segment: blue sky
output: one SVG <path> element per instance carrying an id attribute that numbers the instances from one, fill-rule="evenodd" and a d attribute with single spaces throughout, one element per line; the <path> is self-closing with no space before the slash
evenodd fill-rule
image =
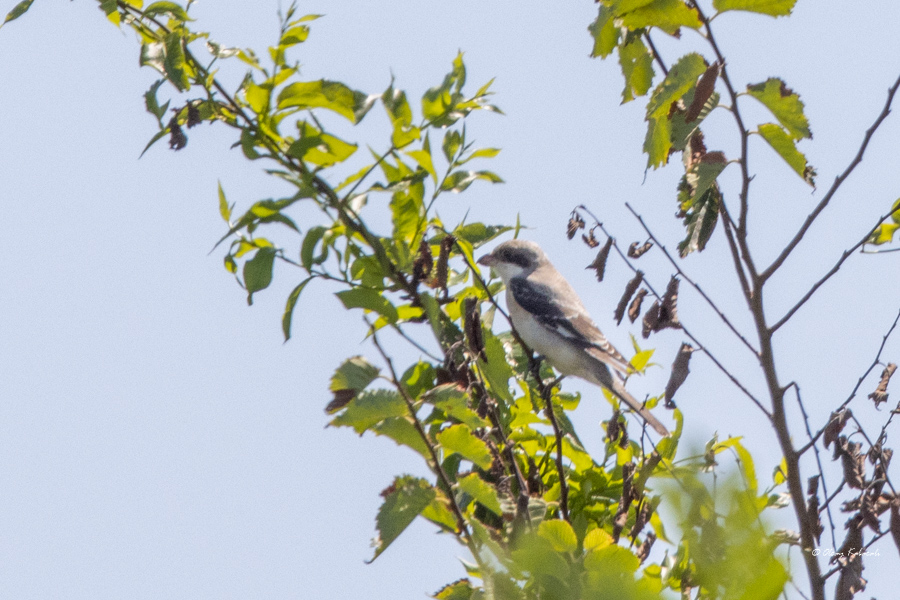
<path id="1" fill-rule="evenodd" d="M 327 379 L 344 358 L 361 352 L 376 360 L 356 315 L 348 317 L 326 284 L 308 287 L 298 306 L 293 340 L 282 344 L 280 311 L 299 274 L 280 268 L 273 287 L 255 296 L 253 307 L 222 266 L 222 252 L 209 250 L 225 231 L 217 209 L 216 182 L 240 208 L 283 190 L 231 146 L 234 134 L 222 127 L 193 128 L 187 149 L 174 154 L 162 143 L 137 159 L 157 125 L 144 111 L 142 94 L 157 77 L 139 66 L 135 36 L 108 23 L 92 2 L 35 3 L 27 15 L 0 30 L 0 198 L 5 226 L 0 309 L 0 588 L 13 598 L 204 598 L 421 597 L 464 575 L 453 540 L 418 522 L 372 565 L 366 565 L 381 491 L 397 473 L 426 473 L 413 454 L 386 441 L 326 428 Z M 593 253 L 562 235 L 571 208 L 586 203 L 623 242 L 645 237 L 623 204 L 630 201 L 671 249 L 682 237 L 674 215 L 678 165 L 644 175 L 642 101 L 620 106 L 621 77 L 616 62 L 591 60 L 587 26 L 596 14 L 593 2 L 365 2 L 303 2 L 300 11 L 324 14 L 297 55 L 308 80 L 326 76 L 373 94 L 385 90 L 392 76 L 414 98 L 441 81 L 458 49 L 464 50 L 470 87 L 495 77 L 495 101 L 507 115 L 476 115 L 468 129 L 481 145 L 504 148 L 490 166 L 508 183 L 476 186 L 438 206 L 443 219 L 513 223 L 517 215 L 580 292 L 599 325 L 625 351 L 638 327 L 615 327 L 610 316 L 628 272 L 619 264 L 601 287 L 585 269 Z M 714 22 L 736 86 L 780 76 L 803 97 L 815 138 L 800 145 L 819 172 L 819 191 L 812 191 L 757 139 L 753 141 L 754 196 L 750 224 L 760 262 L 768 262 L 851 158 L 900 70 L 899 7 L 887 1 L 847 4 L 801 2 L 789 20 L 728 14 Z M 848 393 L 870 361 L 898 309 L 897 254 L 855 256 L 777 338 L 782 379 L 799 381 L 810 411 L 821 421 Z M 875 136 L 866 159 L 788 263 L 766 305 L 770 314 L 780 314 L 900 197 L 900 169 L 896 168 L 900 124 L 893 115 Z M 753 407 L 700 355 L 679 397 L 693 441 L 743 434 L 765 483 L 777 461 L 773 437 Z M 263 49 L 276 40 L 278 2 L 197 2 L 196 25 L 224 45 Z M 750 356 L 682 285 L 681 318 L 757 391 L 764 390 Z M 737 288 L 718 233 L 705 253 L 685 260 L 685 267 L 749 334 L 751 322 L 736 299 Z M 599 391 L 571 381 L 588 396 L 574 418 L 589 447 L 600 448 L 599 421 L 609 416 Z M 886 540 L 868 563 L 869 595 L 884 596 L 897 550 Z M 723 112 L 710 121 L 706 144 L 735 156 L 735 131 Z M 355 137 L 379 149 L 387 138 L 387 120 L 377 107 Z M 669 365 L 683 338 L 669 330 L 651 339 L 659 364 Z M 656 37 L 662 53 L 670 62 L 699 43 L 688 31 L 681 42 Z M 659 393 L 669 373 L 662 367 L 635 384 L 638 393 Z M 670 269 L 650 255 L 644 268 L 662 288 Z M 724 173 L 726 201 L 735 199 L 736 169 Z M 886 346 L 885 359 L 900 359 L 900 334 Z M 860 400 L 858 413 L 876 423 L 882 418 Z M 234 64 L 222 76 L 234 84 L 244 71 Z M 771 118 L 747 104 L 751 123 Z"/>

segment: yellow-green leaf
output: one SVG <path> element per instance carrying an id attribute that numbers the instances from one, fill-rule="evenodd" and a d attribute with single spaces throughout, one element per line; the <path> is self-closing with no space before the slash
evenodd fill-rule
<path id="1" fill-rule="evenodd" d="M 816 170 L 808 164 L 805 156 L 797 150 L 794 140 L 782 127 L 776 124 L 769 123 L 758 126 L 758 132 L 766 141 L 808 185 L 815 187 Z"/>
<path id="2" fill-rule="evenodd" d="M 804 105 L 797 94 L 787 87 L 783 80 L 776 78 L 771 78 L 766 81 L 758 84 L 748 85 L 747 89 L 749 94 L 767 107 L 781 124 L 795 140 L 812 137 L 808 121 L 804 113 Z"/>
<path id="3" fill-rule="evenodd" d="M 458 488 L 469 495 L 486 508 L 492 511 L 498 516 L 502 516 L 502 509 L 495 488 L 490 484 L 482 480 L 475 472 L 459 479 L 457 483 Z"/>
<path id="4" fill-rule="evenodd" d="M 791 11 L 797 0 L 713 0 L 713 6 L 717 11 L 722 12 L 733 10 L 740 10 L 764 14 L 775 17 L 790 15 Z"/>
<path id="5" fill-rule="evenodd" d="M 437 440 L 443 448 L 446 456 L 457 453 L 482 469 L 489 469 L 493 460 L 487 445 L 473 434 L 470 428 L 462 423 L 447 428 L 437 434 Z"/>

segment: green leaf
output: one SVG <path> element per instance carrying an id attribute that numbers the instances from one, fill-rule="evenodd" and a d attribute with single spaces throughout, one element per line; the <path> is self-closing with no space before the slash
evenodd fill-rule
<path id="1" fill-rule="evenodd" d="M 469 243 L 473 248 L 477 248 L 503 234 L 514 229 L 513 227 L 496 225 L 492 226 L 477 222 L 459 226 L 453 231 L 453 235 Z"/>
<path id="2" fill-rule="evenodd" d="M 457 453 L 482 469 L 489 469 L 493 461 L 491 454 L 486 444 L 472 433 L 471 429 L 466 424 L 457 424 L 443 430 L 437 434 L 437 440 L 444 450 L 446 456 Z"/>
<path id="3" fill-rule="evenodd" d="M 419 432 L 407 416 L 398 416 L 385 419 L 371 429 L 378 435 L 384 436 L 389 438 L 399 445 L 404 445 L 412 449 L 427 459 L 430 459 L 430 452 Z"/>
<path id="4" fill-rule="evenodd" d="M 366 288 L 357 287 L 352 289 L 335 293 L 347 309 L 358 308 L 362 308 L 368 311 L 372 311 L 384 316 L 392 323 L 396 322 L 398 317 L 396 308 L 384 297 L 380 291 Z"/>
<path id="5" fill-rule="evenodd" d="M 385 501 L 379 510 L 376 520 L 378 536 L 374 541 L 375 553 L 370 562 L 374 561 L 436 497 L 436 492 L 426 480 L 409 476 L 402 476 L 395 479 L 393 485 L 381 493 Z"/>
<path id="6" fill-rule="evenodd" d="M 502 150 L 498 148 L 483 148 L 475 151 L 470 154 L 460 161 L 458 164 L 464 164 L 474 159 L 481 158 L 492 158 L 498 155 Z"/>
<path id="7" fill-rule="evenodd" d="M 567 522 L 562 520 L 555 519 L 542 521 L 538 528 L 538 536 L 549 542 L 554 551 L 562 553 L 565 552 L 575 552 L 577 548 L 577 537 L 575 532 L 571 525 Z"/>
<path id="8" fill-rule="evenodd" d="M 900 198 L 892 205 L 892 211 L 891 218 L 893 222 L 889 222 L 883 223 L 876 228 L 867 242 L 875 245 L 880 245 L 892 242 L 894 234 L 900 227 Z"/>
<path id="9" fill-rule="evenodd" d="M 656 27 L 671 35 L 676 35 L 680 27 L 684 26 L 694 29 L 699 29 L 702 23 L 696 10 L 686 4 L 681 0 L 654 0 L 648 4 L 622 15 L 621 19 L 622 25 L 632 30 L 650 27 Z"/>
<path id="10" fill-rule="evenodd" d="M 381 389 L 360 391 L 328 425 L 338 427 L 352 427 L 357 433 L 361 435 L 386 419 L 408 415 L 408 407 L 400 395 L 395 390 Z"/>
<path id="11" fill-rule="evenodd" d="M 691 121 L 687 122 L 687 111 L 677 110 L 670 115 L 670 126 L 671 130 L 670 137 L 673 151 L 684 151 L 688 142 L 708 115 L 718 106 L 720 98 L 720 94 L 713 92 L 703 105 L 699 113 L 695 119 Z M 693 102 L 696 89 L 695 88 L 684 95 L 683 100 L 686 106 L 690 106 Z"/>
<path id="12" fill-rule="evenodd" d="M 722 12 L 733 10 L 740 10 L 754 12 L 769 15 L 774 17 L 790 15 L 793 8 L 797 0 L 713 0 L 713 6 L 717 11 Z"/>
<path id="13" fill-rule="evenodd" d="M 344 390 L 351 390 L 359 392 L 365 389 L 370 383 L 376 379 L 381 369 L 371 364 L 364 356 L 355 356 L 346 360 L 335 372 L 331 378 L 329 388 L 330 391 L 336 392 Z"/>
<path id="14" fill-rule="evenodd" d="M 225 194 L 220 181 L 219 180 L 218 186 L 219 212 L 225 222 L 230 224 L 231 211 L 231 207 L 228 205 Z"/>
<path id="15" fill-rule="evenodd" d="M 621 46 L 619 50 L 619 60 L 625 81 L 625 86 L 622 94 L 624 103 L 628 102 L 639 96 L 644 96 L 651 86 L 654 74 L 652 63 L 652 55 L 645 45 L 640 37 L 635 37 L 632 41 Z"/>
<path id="16" fill-rule="evenodd" d="M 121 15 L 118 11 L 118 5 L 116 0 L 101 0 L 98 7 L 105 13 L 108 19 L 118 27 L 121 21 Z"/>
<path id="17" fill-rule="evenodd" d="M 353 90 L 341 82 L 322 80 L 307 82 L 296 82 L 284 88 L 278 95 L 277 104 L 278 108 L 282 109 L 294 107 L 303 109 L 312 108 L 324 108 L 337 113 L 354 123 L 358 123 L 370 109 L 376 97 L 371 97 L 361 92 Z"/>
<path id="18" fill-rule="evenodd" d="M 295 45 L 304 42 L 309 37 L 310 27 L 303 25 L 288 28 L 282 36 L 279 45 L 287 47 Z"/>
<path id="19" fill-rule="evenodd" d="M 444 136 L 442 147 L 443 152 L 448 162 L 453 162 L 462 144 L 462 137 L 459 131 L 450 129 Z"/>
<path id="20" fill-rule="evenodd" d="M 585 536 L 583 543 L 584 550 L 588 552 L 596 550 L 600 550 L 615 543 L 611 535 L 600 527 L 592 530 Z"/>
<path id="21" fill-rule="evenodd" d="M 456 517 L 450 507 L 450 504 L 444 495 L 440 494 L 422 511 L 421 516 L 426 519 L 450 532 L 457 532 L 458 524 Z"/>
<path id="22" fill-rule="evenodd" d="M 142 43 L 139 65 L 144 66 L 149 66 L 159 71 L 161 75 L 166 75 L 165 60 L 166 53 L 165 44 L 158 42 Z"/>
<path id="23" fill-rule="evenodd" d="M 488 426 L 488 423 L 469 407 L 469 395 L 454 383 L 447 383 L 435 387 L 426 394 L 425 399 L 448 417 L 459 421 L 474 429 Z"/>
<path id="24" fill-rule="evenodd" d="M 620 30 L 615 24 L 615 11 L 610 7 L 601 3 L 597 19 L 587 28 L 593 38 L 594 42 L 591 57 L 606 57 L 615 49 L 619 42 Z"/>
<path id="25" fill-rule="evenodd" d="M 648 117 L 648 128 L 643 148 L 644 152 L 648 155 L 648 167 L 657 168 L 664 165 L 668 162 L 669 153 L 672 148 L 670 119 L 665 115 L 658 117 Z"/>
<path id="26" fill-rule="evenodd" d="M 326 228 L 322 226 L 315 226 L 307 231 L 302 244 L 300 256 L 301 256 L 301 263 L 307 271 L 314 265 L 321 264 L 327 258 L 328 252 L 327 246 L 323 247 L 322 253 L 318 256 L 314 256 L 314 252 L 315 248 L 326 232 Z"/>
<path id="27" fill-rule="evenodd" d="M 164 82 L 166 80 L 157 80 L 144 95 L 146 110 L 157 118 L 161 127 L 164 127 L 163 118 L 167 113 L 170 102 L 167 101 L 163 106 L 159 106 L 156 94 L 159 88 Z"/>
<path id="28" fill-rule="evenodd" d="M 797 94 L 787 87 L 780 78 L 771 78 L 764 82 L 747 86 L 748 93 L 767 107 L 781 124 L 795 140 L 812 137 L 808 121 L 804 113 L 804 105 Z"/>
<path id="29" fill-rule="evenodd" d="M 252 305 L 252 297 L 254 293 L 268 287 L 272 280 L 273 267 L 276 251 L 274 247 L 263 247 L 258 250 L 253 258 L 244 263 L 243 272 L 244 284 L 248 293 L 248 305 Z"/>
<path id="30" fill-rule="evenodd" d="M 541 579 L 549 577 L 556 593 L 551 598 L 579 598 L 564 587 L 570 579 L 571 573 L 570 568 L 562 554 L 556 551 L 547 540 L 535 533 L 523 537 L 512 552 L 512 557 L 516 567 L 528 572 L 534 577 Z M 600 594 L 588 597 L 604 598 Z M 620 596 L 611 595 L 606 598 L 620 598 Z M 626 596 L 621 596 L 621 598 L 629 598 Z"/>
<path id="31" fill-rule="evenodd" d="M 7 14 L 3 22 L 0 26 L 1 27 L 7 23 L 16 19 L 23 15 L 31 6 L 34 0 L 22 0 Z"/>
<path id="32" fill-rule="evenodd" d="M 769 123 L 758 126 L 758 132 L 770 145 L 806 183 L 815 187 L 814 179 L 817 171 L 808 164 L 805 156 L 797 150 L 795 143 L 790 134 L 778 125 Z"/>
<path id="33" fill-rule="evenodd" d="M 285 342 L 289 340 L 291 336 L 292 319 L 295 306 L 303 290 L 310 281 L 312 281 L 313 277 L 308 277 L 294 288 L 288 298 L 282 318 L 282 327 L 285 339 Z"/>
<path id="34" fill-rule="evenodd" d="M 441 186 L 442 190 L 457 193 L 461 192 L 468 188 L 473 182 L 479 179 L 489 181 L 493 183 L 504 183 L 503 179 L 494 173 L 489 171 L 473 171 L 457 170 L 446 177 Z"/>
<path id="35" fill-rule="evenodd" d="M 426 136 L 421 150 L 406 151 L 406 154 L 415 160 L 420 167 L 430 175 L 436 186 L 437 182 L 437 174 L 433 162 L 428 134 Z"/>
<path id="36" fill-rule="evenodd" d="M 671 105 L 683 96 L 696 85 L 698 79 L 707 69 L 706 63 L 702 56 L 696 53 L 691 53 L 682 57 L 671 68 L 667 76 L 655 89 L 647 105 L 647 117 L 667 118 Z"/>
<path id="37" fill-rule="evenodd" d="M 382 101 L 393 126 L 392 143 L 395 148 L 402 148 L 419 138 L 420 134 L 419 128 L 412 125 L 412 112 L 405 94 L 402 90 L 395 90 L 392 85 L 382 94 Z"/>
<path id="38" fill-rule="evenodd" d="M 320 131 L 312 125 L 304 121 L 299 121 L 297 125 L 301 135 L 300 139 L 292 143 L 288 150 L 288 155 L 301 160 L 320 166 L 329 166 L 343 161 L 350 157 L 357 149 L 357 145 L 346 142 L 334 136 Z"/>
<path id="39" fill-rule="evenodd" d="M 490 484 L 482 480 L 476 473 L 473 473 L 461 478 L 457 482 L 457 488 L 469 495 L 486 508 L 499 516 L 503 515 L 502 509 L 495 488 Z"/>
<path id="40" fill-rule="evenodd" d="M 422 113 L 425 119 L 431 122 L 431 126 L 443 127 L 451 125 L 468 112 L 464 107 L 457 107 L 462 102 L 461 91 L 467 77 L 461 51 L 454 60 L 452 71 L 446 75 L 441 85 L 428 89 L 422 98 Z M 477 108 L 477 104 L 468 108 Z M 482 94 L 486 92 L 484 88 Z"/>
<path id="41" fill-rule="evenodd" d="M 449 584 L 437 592 L 433 597 L 437 600 L 473 600 L 473 598 L 481 598 L 480 594 L 476 596 L 476 590 L 467 579 L 463 579 Z"/>
<path id="42" fill-rule="evenodd" d="M 406 190 L 395 192 L 390 203 L 393 228 L 393 239 L 402 240 L 408 243 L 413 243 L 413 237 L 419 230 L 425 219 L 425 207 L 423 201 L 424 190 L 420 181 L 409 186 Z"/>
<path id="43" fill-rule="evenodd" d="M 507 402 L 513 402 L 513 398 L 509 388 L 509 379 L 513 377 L 514 373 L 507 359 L 505 348 L 500 339 L 488 330 L 484 328 L 483 332 L 485 352 L 487 357 L 487 361 L 478 360 L 478 363 L 490 390 L 496 395 Z"/>
<path id="44" fill-rule="evenodd" d="M 186 62 L 182 38 L 179 33 L 173 32 L 165 36 L 164 40 L 165 48 L 164 71 L 169 81 L 181 91 L 187 91 L 190 87 L 189 74 L 190 67 Z"/>
<path id="45" fill-rule="evenodd" d="M 261 115 L 267 114 L 269 105 L 271 89 L 266 86 L 260 86 L 251 82 L 246 86 L 245 93 L 246 99 L 251 108 L 256 114 Z"/>
<path id="46" fill-rule="evenodd" d="M 176 19 L 180 21 L 192 21 L 184 9 L 184 8 L 174 2 L 160 1 L 161 2 L 156 2 L 146 7 L 143 12 L 146 17 L 150 17 L 162 14 L 169 14 Z"/>
<path id="47" fill-rule="evenodd" d="M 728 164 L 720 152 L 712 152 L 705 155 L 687 171 L 678 187 L 679 214 L 683 217 L 688 236 L 679 245 L 679 253 L 683 257 L 692 252 L 704 249 L 717 223 L 722 196 L 716 181 L 717 177 Z M 686 151 L 684 160 L 688 161 L 688 155 Z"/>

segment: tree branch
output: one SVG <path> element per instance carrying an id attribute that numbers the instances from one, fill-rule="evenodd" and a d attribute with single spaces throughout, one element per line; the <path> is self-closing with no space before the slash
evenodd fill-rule
<path id="1" fill-rule="evenodd" d="M 725 324 L 754 355 L 758 360 L 760 352 L 753 347 L 743 334 L 738 331 L 723 312 L 703 290 L 682 270 L 678 264 L 669 253 L 666 248 L 653 234 L 641 216 L 633 208 L 627 201 L 625 205 L 635 218 L 636 218 L 650 238 L 663 253 L 673 267 L 681 278 L 694 288 L 716 313 Z"/>
<path id="2" fill-rule="evenodd" d="M 385 362 L 391 374 L 391 382 L 403 398 L 406 404 L 415 429 L 428 449 L 432 464 L 432 469 L 440 481 L 457 521 L 458 532 L 466 541 L 467 545 L 474 550 L 473 542 L 467 527 L 465 518 L 455 499 L 451 482 L 444 471 L 436 450 L 429 437 L 419 421 L 414 404 L 414 400 L 409 395 L 406 389 L 400 382 L 391 359 L 384 350 L 379 341 L 377 331 L 371 323 L 364 316 L 363 321 L 369 326 L 374 345 Z"/>
<path id="3" fill-rule="evenodd" d="M 834 182 L 820 202 L 808 216 L 806 220 L 795 235 L 779 255 L 760 275 L 763 281 L 767 280 L 785 261 L 804 236 L 819 215 L 826 207 L 845 180 L 851 175 L 854 170 L 862 161 L 867 147 L 875 132 L 891 112 L 891 106 L 895 95 L 900 85 L 900 76 L 889 89 L 884 107 L 866 133 L 856 155 L 844 171 L 836 177 Z"/>
<path id="4" fill-rule="evenodd" d="M 876 229 L 896 211 L 892 211 L 881 217 L 874 227 L 873 226 L 864 237 L 852 247 L 844 251 L 841 256 L 832 268 L 808 290 L 806 294 L 777 322 L 769 329 L 773 333 L 788 321 L 814 294 L 822 285 L 838 271 L 849 256 L 869 240 Z"/>
<path id="5" fill-rule="evenodd" d="M 681 329 L 689 339 L 697 345 L 698 349 L 703 351 L 712 361 L 732 382 L 737 387 L 756 405 L 767 418 L 771 420 L 771 414 L 762 404 L 729 370 L 711 353 L 709 349 L 692 334 L 682 322 Z M 620 249 L 614 238 L 613 246 L 620 257 L 631 270 L 636 273 L 637 269 Z M 612 237 L 603 225 L 591 211 L 582 205 L 579 208 L 583 209 L 597 224 L 603 233 L 608 237 Z M 658 294 L 646 278 L 642 281 L 652 295 L 658 300 L 663 301 L 662 295 Z"/>

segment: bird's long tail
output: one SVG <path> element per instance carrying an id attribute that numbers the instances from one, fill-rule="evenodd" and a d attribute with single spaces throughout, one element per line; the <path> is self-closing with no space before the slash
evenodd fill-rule
<path id="1" fill-rule="evenodd" d="M 615 395 L 643 418 L 653 429 L 663 436 L 670 435 L 666 427 L 626 390 L 622 382 L 617 378 L 612 377 L 611 385 L 603 385 Z"/>

